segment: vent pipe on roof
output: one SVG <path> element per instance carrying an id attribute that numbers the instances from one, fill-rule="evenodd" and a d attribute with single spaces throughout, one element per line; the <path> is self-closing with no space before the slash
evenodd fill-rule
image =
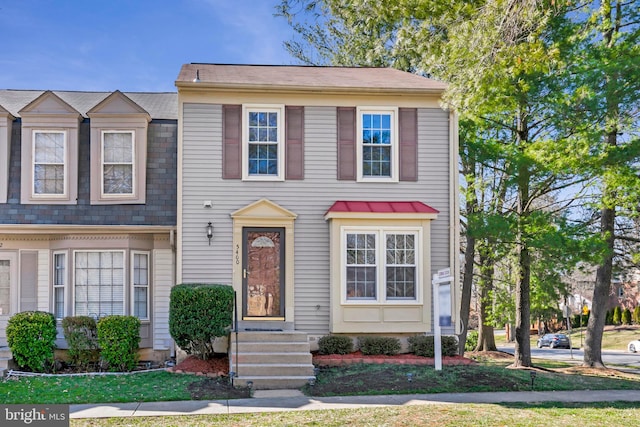
<path id="1" fill-rule="evenodd" d="M 196 72 L 196 76 L 193 80 L 194 83 L 196 83 L 200 82 L 199 71 L 199 69 L 197 69 Z"/>

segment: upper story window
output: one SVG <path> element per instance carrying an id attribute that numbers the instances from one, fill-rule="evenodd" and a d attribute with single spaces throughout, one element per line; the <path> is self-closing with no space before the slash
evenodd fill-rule
<path id="1" fill-rule="evenodd" d="M 102 195 L 107 197 L 110 195 L 131 195 L 134 191 L 135 168 L 134 155 L 134 132 L 130 131 L 102 131 Z"/>
<path id="2" fill-rule="evenodd" d="M 283 128 L 284 118 L 284 106 L 243 106 L 243 146 L 243 179 L 250 180 L 284 180 L 284 132 Z"/>
<path id="3" fill-rule="evenodd" d="M 151 120 L 150 114 L 121 92 L 115 91 L 87 113 L 91 121 L 91 179 L 90 186 L 91 204 L 144 204 L 146 200 L 146 176 L 148 125 Z"/>
<path id="4" fill-rule="evenodd" d="M 65 196 L 67 174 L 66 159 L 66 133 L 61 131 L 43 131 L 37 130 L 33 132 L 33 151 L 32 155 L 33 163 L 33 184 L 32 195 L 35 197 L 42 195 L 49 196 Z"/>
<path id="5" fill-rule="evenodd" d="M 357 176 L 359 181 L 398 181 L 399 172 L 398 157 L 398 140 L 397 109 L 388 108 L 364 107 L 358 109 L 357 142 L 358 146 L 357 153 L 358 157 Z"/>
<path id="6" fill-rule="evenodd" d="M 52 92 L 47 90 L 19 112 L 21 117 L 21 204 L 66 204 L 73 205 L 77 204 L 78 178 L 79 127 L 82 117 L 80 113 Z"/>

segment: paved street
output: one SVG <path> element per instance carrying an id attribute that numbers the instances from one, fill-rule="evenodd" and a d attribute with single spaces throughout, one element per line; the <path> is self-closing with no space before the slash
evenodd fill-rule
<path id="1" fill-rule="evenodd" d="M 611 368 L 618 368 L 635 369 L 640 371 L 640 353 L 632 353 L 622 350 L 604 350 L 602 353 L 603 362 Z M 532 358 L 538 358 L 563 361 L 569 362 L 582 363 L 583 359 L 583 350 L 578 348 L 568 349 L 550 349 L 546 347 L 540 349 L 534 346 L 530 349 Z M 497 347 L 499 350 L 513 354 L 515 345 L 511 344 Z M 574 347 L 577 345 L 574 342 Z"/>

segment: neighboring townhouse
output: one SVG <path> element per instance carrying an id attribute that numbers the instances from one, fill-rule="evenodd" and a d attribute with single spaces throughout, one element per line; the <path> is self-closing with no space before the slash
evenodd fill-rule
<path id="1" fill-rule="evenodd" d="M 444 83 L 393 69 L 284 66 L 184 64 L 176 82 L 179 96 L 177 281 L 232 284 L 237 294 L 238 335 L 232 333 L 230 351 L 232 367 L 240 379 L 256 381 L 260 375 L 242 364 L 271 333 L 276 341 L 303 341 L 313 350 L 318 338 L 332 333 L 353 336 L 376 334 L 401 338 L 434 332 L 434 304 L 438 305 L 445 333 L 454 334 L 458 329 L 459 282 L 458 277 L 457 122 L 454 112 L 441 108 Z M 449 267 L 455 280 L 432 295 L 432 275 Z M 280 368 L 274 360 L 284 358 L 270 350 L 261 363 L 270 364 L 271 375 Z M 235 340 L 254 343 L 253 348 L 234 347 Z"/>
<path id="2" fill-rule="evenodd" d="M 0 346 L 6 346 L 5 326 L 10 316 L 20 311 L 39 310 L 53 313 L 60 322 L 65 316 L 82 315 L 97 317 L 114 314 L 135 315 L 141 320 L 141 348 L 145 349 L 142 358 L 165 360 L 172 353 L 173 343 L 168 331 L 169 292 L 175 281 L 175 255 L 177 139 L 177 93 L 135 93 L 0 90 Z M 66 348 L 60 327 L 57 346 Z"/>

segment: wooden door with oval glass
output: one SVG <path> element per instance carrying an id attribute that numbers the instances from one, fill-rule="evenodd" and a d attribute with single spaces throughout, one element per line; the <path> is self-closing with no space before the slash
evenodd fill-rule
<path id="1" fill-rule="evenodd" d="M 284 265 L 285 259 L 284 228 L 243 228 L 243 320 L 284 320 Z"/>

